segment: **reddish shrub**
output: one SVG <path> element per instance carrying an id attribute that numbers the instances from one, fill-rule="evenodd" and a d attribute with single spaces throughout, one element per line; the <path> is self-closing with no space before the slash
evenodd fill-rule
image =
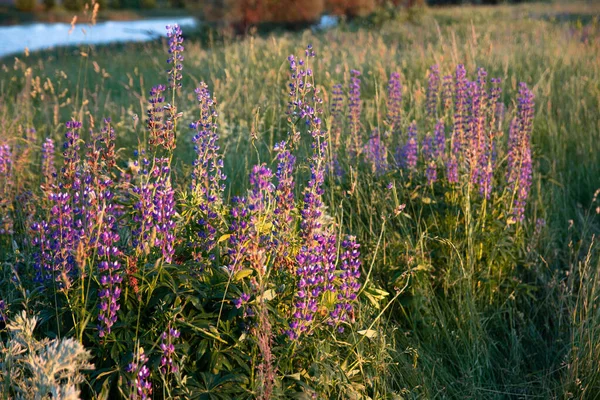
<path id="1" fill-rule="evenodd" d="M 251 26 L 266 22 L 271 23 L 299 24 L 317 21 L 324 10 L 324 0 L 191 0 L 200 6 L 202 17 L 206 22 L 234 27 L 238 31 L 244 31 Z"/>
<path id="2" fill-rule="evenodd" d="M 351 17 L 364 16 L 369 14 L 373 12 L 376 8 L 377 4 L 377 0 L 327 0 L 327 12 L 337 15 L 345 15 Z"/>

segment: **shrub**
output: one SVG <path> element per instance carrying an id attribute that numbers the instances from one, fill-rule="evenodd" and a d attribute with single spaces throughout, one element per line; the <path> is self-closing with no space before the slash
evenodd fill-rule
<path id="1" fill-rule="evenodd" d="M 239 32 L 244 32 L 250 27 L 263 23 L 288 24 L 302 24 L 316 22 L 324 10 L 324 0 L 308 0 L 301 2 L 293 0 L 260 0 L 256 1 L 248 0 L 210 0 L 190 3 L 192 8 L 199 8 L 203 19 L 213 24 L 229 26 L 233 27 Z"/>
<path id="2" fill-rule="evenodd" d="M 349 17 L 360 17 L 365 16 L 375 11 L 377 5 L 375 0 L 327 0 L 327 8 L 328 12 L 337 15 L 345 15 Z"/>
<path id="3" fill-rule="evenodd" d="M 83 370 L 90 370 L 95 367 L 88 362 L 92 355 L 79 342 L 71 338 L 37 340 L 34 336 L 34 330 L 38 322 L 37 317 L 30 317 L 24 312 L 15 316 L 14 320 L 9 322 L 6 327 L 10 334 L 10 339 L 5 343 L 0 341 L 0 352 L 2 356 L 0 366 L 0 387 L 4 395 L 13 395 L 17 398 L 28 399 L 35 399 L 48 397 L 69 400 L 75 400 L 80 398 L 80 391 L 76 387 L 84 381 Z"/>

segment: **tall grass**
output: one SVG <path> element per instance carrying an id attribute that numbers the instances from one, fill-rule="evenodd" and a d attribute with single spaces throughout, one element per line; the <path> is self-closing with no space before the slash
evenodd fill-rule
<path id="1" fill-rule="evenodd" d="M 328 168 L 323 200 L 339 231 L 356 235 L 362 254 L 362 287 L 350 333 L 313 335 L 301 349 L 278 337 L 271 347 L 278 360 L 269 366 L 268 337 L 249 330 L 250 341 L 240 339 L 233 317 L 237 312 L 228 293 L 231 279 L 217 271 L 200 276 L 199 285 L 174 284 L 197 278 L 188 259 L 182 258 L 189 269 L 158 263 L 138 277 L 143 293 L 126 292 L 128 318 L 145 332 L 135 334 L 117 325 L 118 338 L 106 354 L 94 335 L 89 308 L 74 305 L 76 322 L 65 322 L 67 316 L 39 306 L 45 303 L 15 278 L 30 263 L 31 245 L 26 232 L 45 207 L 26 200 L 39 194 L 41 150 L 45 137 L 62 144 L 65 122 L 74 119 L 97 132 L 102 118 L 111 118 L 116 137 L 116 166 L 124 171 L 136 161 L 150 136 L 146 129 L 148 94 L 154 84 L 163 81 L 168 43 L 57 50 L 4 61 L 0 75 L 0 128 L 13 153 L 14 181 L 2 187 L 5 199 L 18 194 L 16 201 L 4 206 L 14 212 L 15 234 L 2 237 L 2 298 L 8 305 L 8 319 L 20 309 L 40 313 L 40 323 L 49 335 L 70 335 L 92 347 L 96 372 L 88 374 L 88 392 L 127 393 L 125 366 L 132 361 L 132 372 L 142 368 L 141 347 L 146 353 L 159 348 L 162 334 L 174 323 L 184 334 L 178 352 L 191 377 L 191 386 L 159 372 L 157 357 L 148 361 L 156 387 L 166 397 L 174 386 L 188 387 L 180 396 L 204 393 L 214 396 L 284 396 L 294 392 L 317 393 L 322 397 L 369 396 L 373 398 L 596 398 L 600 392 L 598 290 L 600 260 L 597 241 L 600 224 L 593 193 L 600 187 L 600 76 L 598 7 L 577 3 L 428 10 L 417 22 L 400 17 L 375 28 L 356 23 L 325 32 L 284 33 L 220 42 L 186 42 L 183 80 L 176 101 L 179 122 L 199 119 L 195 89 L 204 81 L 216 97 L 220 151 L 227 182 L 223 194 L 224 204 L 252 189 L 248 176 L 254 165 L 277 163 L 276 145 L 297 128 L 288 121 L 288 58 L 310 43 L 318 53 L 311 68 L 325 105 L 323 119 L 328 141 L 334 143 L 336 118 L 328 109 L 340 93 L 346 103 L 353 70 L 361 71 L 361 111 L 359 119 L 363 145 L 374 130 L 389 132 L 387 84 L 392 73 L 398 73 L 403 89 L 401 130 L 387 139 L 389 168 L 378 172 L 362 155 L 354 158 L 345 144 L 352 131 L 345 108 L 341 115 L 341 147 L 326 154 L 330 163 L 336 153 L 343 178 L 335 178 L 333 164 Z M 395 166 L 395 146 L 404 144 L 410 122 L 417 121 L 419 142 L 435 128 L 427 113 L 429 67 L 437 63 L 441 76 L 454 73 L 456 65 L 463 64 L 471 80 L 479 67 L 500 79 L 506 114 L 501 141 L 506 143 L 510 118 L 517 110 L 518 82 L 527 82 L 536 98 L 532 140 L 533 178 L 524 221 L 512 224 L 507 190 L 485 201 L 466 185 L 428 184 L 422 159 L 416 173 Z M 191 137 L 180 123 L 172 159 L 173 186 L 185 193 L 196 156 Z M 258 332 L 282 327 L 286 299 L 268 299 L 259 274 L 250 286 L 261 288 Z M 181 221 L 193 221 L 196 204 L 182 199 L 177 200 Z M 298 161 L 312 157 L 311 140 L 303 139 L 294 151 Z M 309 162 L 301 162 L 295 175 L 296 183 L 310 180 Z M 261 376 L 276 373 L 276 386 L 259 385 Z M 165 316 L 152 322 L 144 320 L 157 310 Z M 268 309 L 276 319 L 265 319 L 265 303 L 280 310 Z M 506 173 L 500 169 L 494 180 L 502 185 Z M 91 144 L 87 130 L 80 130 L 81 137 Z M 454 115 L 443 114 L 449 128 Z M 302 189 L 298 185 L 294 196 L 301 199 Z M 134 344 L 131 348 L 118 347 L 119 342 Z M 232 290 L 246 290 L 241 281 Z"/>

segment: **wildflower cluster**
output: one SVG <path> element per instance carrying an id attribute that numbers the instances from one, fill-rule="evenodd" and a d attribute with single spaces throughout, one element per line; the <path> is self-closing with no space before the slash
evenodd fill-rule
<path id="1" fill-rule="evenodd" d="M 464 65 L 458 65 L 453 76 L 445 75 L 441 80 L 439 65 L 434 65 L 429 69 L 426 104 L 427 120 L 421 123 L 415 120 L 409 123 L 404 137 L 400 128 L 403 113 L 401 103 L 402 95 L 399 74 L 393 72 L 388 82 L 386 132 L 375 131 L 363 145 L 361 141 L 359 83 L 359 72 L 353 72 L 348 99 L 348 111 L 351 121 L 348 127 L 348 137 L 356 142 L 348 144 L 350 149 L 360 146 L 362 161 L 378 176 L 394 170 L 394 166 L 408 172 L 414 180 L 421 173 L 429 186 L 441 180 L 451 185 L 462 183 L 478 191 L 481 197 L 489 200 L 494 192 L 501 197 L 505 189 L 512 194 L 511 213 L 518 222 L 522 220 L 531 182 L 531 157 L 530 140 L 533 116 L 533 95 L 524 82 L 520 86 L 516 116 L 510 125 L 507 144 L 501 142 L 505 107 L 500 100 L 501 82 L 498 78 L 488 81 L 487 73 L 483 68 L 478 69 L 476 81 L 469 81 Z M 503 167 L 498 152 L 507 152 L 506 176 L 499 172 Z M 389 147 L 398 142 L 393 162 L 389 162 Z M 450 132 L 446 133 L 446 127 L 451 127 Z"/>
<path id="2" fill-rule="evenodd" d="M 399 72 L 393 72 L 390 76 L 387 89 L 387 98 L 386 102 L 387 108 L 387 121 L 390 126 L 390 131 L 394 133 L 398 133 L 402 119 L 402 85 Z"/>
<path id="3" fill-rule="evenodd" d="M 519 221 L 523 221 L 526 202 L 528 198 L 531 184 L 532 174 L 532 163 L 530 143 L 530 138 L 532 127 L 534 107 L 533 98 L 533 94 L 524 83 L 521 83 L 519 88 L 518 109 L 517 115 L 511 122 L 509 133 L 508 164 L 507 171 L 507 180 L 512 191 L 516 190 L 513 209 L 514 217 Z"/>

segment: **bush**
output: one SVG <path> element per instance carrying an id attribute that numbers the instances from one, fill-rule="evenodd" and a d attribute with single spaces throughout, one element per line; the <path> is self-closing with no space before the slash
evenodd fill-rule
<path id="1" fill-rule="evenodd" d="M 37 1 L 35 0 L 15 0 L 15 6 L 18 10 L 22 11 L 29 12 L 34 10 L 37 3 Z"/>
<path id="2" fill-rule="evenodd" d="M 365 16 L 375 11 L 377 5 L 375 0 L 327 0 L 327 8 L 328 12 L 337 15 L 345 15 L 349 17 L 360 17 Z"/>
<path id="3" fill-rule="evenodd" d="M 301 2 L 290 0 L 267 0 L 265 3 L 265 12 L 269 22 L 282 23 L 309 23 L 316 22 L 323 12 L 325 7 L 324 0 L 306 0 Z"/>
<path id="4" fill-rule="evenodd" d="M 324 10 L 324 0 L 307 0 L 300 3 L 293 0 L 215 0 L 201 1 L 197 0 L 190 4 L 191 9 L 199 9 L 202 19 L 214 25 L 223 25 L 235 28 L 240 33 L 245 32 L 248 28 L 262 23 L 291 24 L 303 24 L 316 22 Z"/>
<path id="5" fill-rule="evenodd" d="M 14 395 L 18 398 L 30 399 L 37 398 L 55 397 L 65 399 L 80 399 L 80 392 L 78 386 L 85 380 L 82 370 L 90 370 L 95 367 L 89 362 L 91 355 L 78 341 L 71 338 L 36 340 L 34 330 L 38 322 L 38 318 L 28 316 L 24 310 L 5 326 L 11 335 L 6 343 L 0 341 L 0 385 L 4 390 L 3 395 Z"/>
<path id="6" fill-rule="evenodd" d="M 363 17 L 370 14 L 375 11 L 376 5 L 375 0 L 327 0 L 327 8 L 330 13 L 337 15 L 345 15 L 349 17 Z"/>

